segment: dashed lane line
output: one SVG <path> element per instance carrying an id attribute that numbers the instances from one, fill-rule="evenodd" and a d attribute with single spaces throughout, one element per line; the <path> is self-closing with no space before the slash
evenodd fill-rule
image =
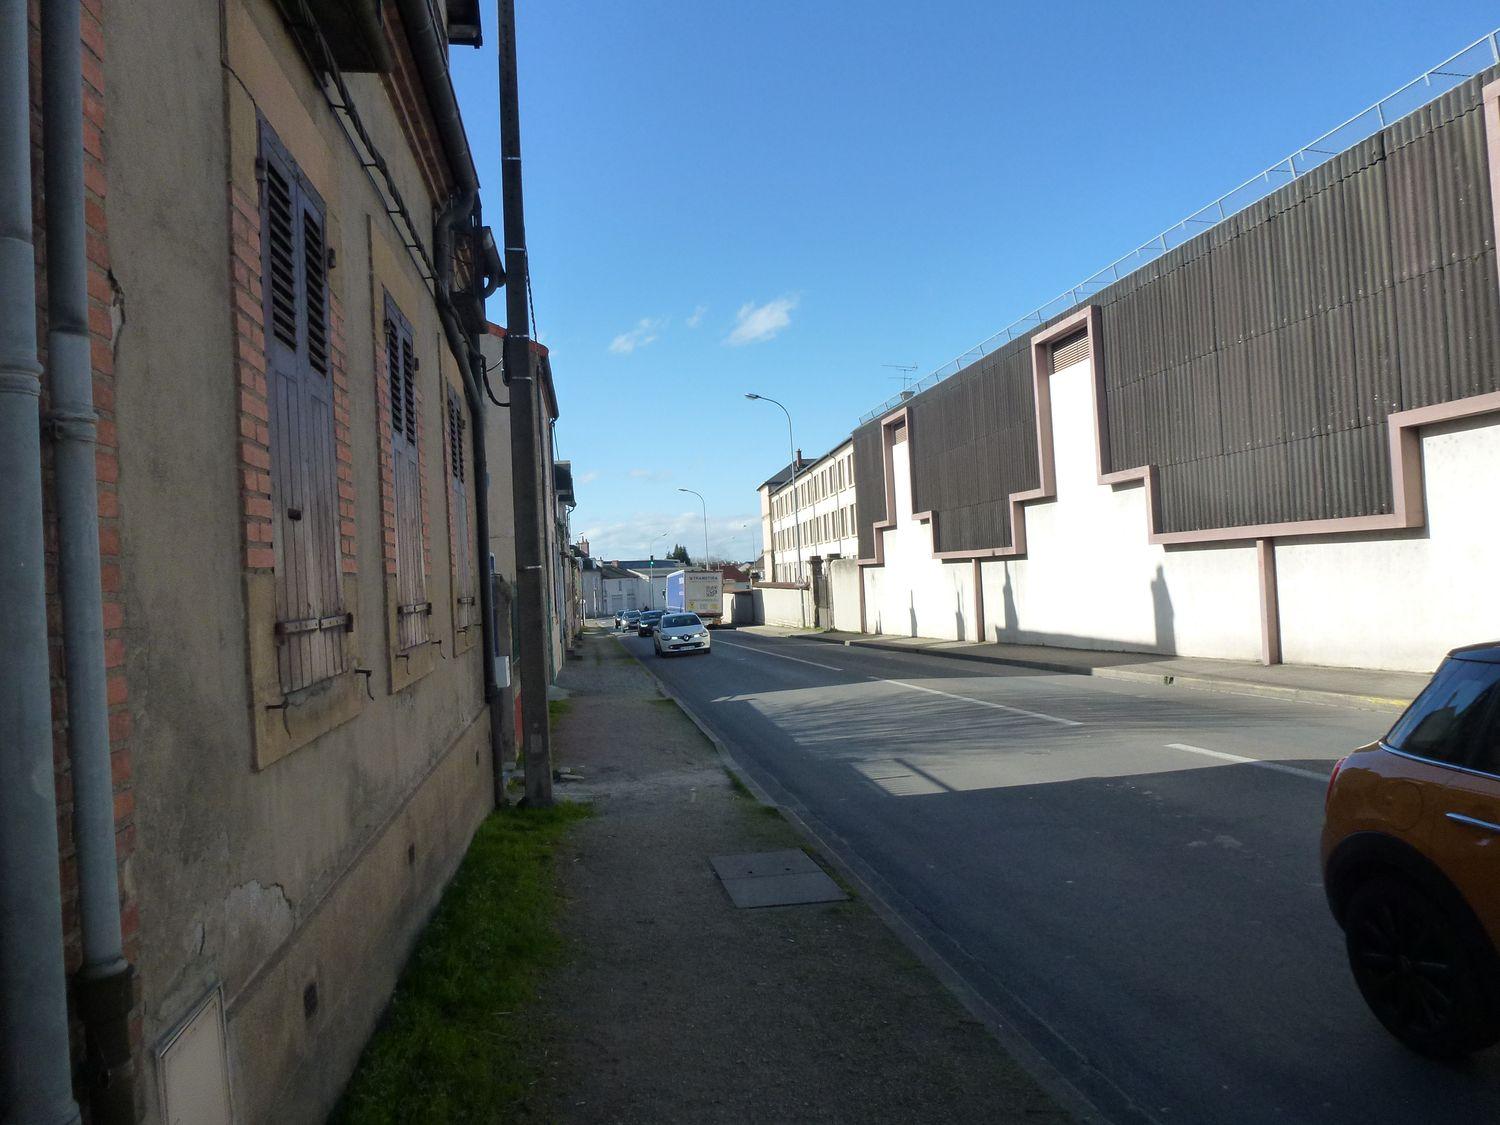
<path id="1" fill-rule="evenodd" d="M 1062 726 L 1074 727 L 1084 725 L 1077 721 L 988 701 L 960 695 L 936 689 L 895 680 L 872 677 L 875 681 L 919 692 L 936 695 L 975 705 L 1051 723 Z"/>
<path id="2" fill-rule="evenodd" d="M 721 640 L 715 640 L 713 645 L 753 652 L 781 659 L 799 663 L 837 672 L 845 672 L 845 669 L 800 658 L 789 656 L 756 646 L 741 645 Z"/>
<path id="3" fill-rule="evenodd" d="M 1328 781 L 1328 774 L 1271 761 L 1243 756 L 1182 743 L 1167 744 L 1167 748 L 1195 754 L 1237 764 L 1245 764 L 1324 783 Z"/>

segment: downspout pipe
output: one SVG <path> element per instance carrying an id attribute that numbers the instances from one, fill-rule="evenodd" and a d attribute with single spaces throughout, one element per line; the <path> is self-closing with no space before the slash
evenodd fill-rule
<path id="1" fill-rule="evenodd" d="M 67 704 L 67 732 L 73 795 L 72 827 L 77 859 L 83 961 L 73 983 L 86 1033 L 88 1095 L 92 1121 L 99 1125 L 133 1122 L 135 1118 L 134 1074 L 129 1030 L 132 1001 L 132 969 L 123 954 L 108 711 L 97 496 L 96 434 L 88 312 L 80 16 L 80 0 L 47 0 L 41 11 L 46 239 L 49 408 L 45 428 L 52 443 Z"/>
<path id="2" fill-rule="evenodd" d="M 459 192 L 441 212 L 435 225 L 434 250 L 438 274 L 435 286 L 440 316 L 449 348 L 457 360 L 472 421 L 471 434 L 476 490 L 475 545 L 484 653 L 482 664 L 484 696 L 489 713 L 495 807 L 508 805 L 505 789 L 506 723 L 496 669 L 498 654 L 493 585 L 490 573 L 489 478 L 486 445 L 486 405 L 475 376 L 473 359 L 478 353 L 478 342 L 464 333 L 451 293 L 454 228 L 471 220 L 479 201 L 477 189 Z"/>
<path id="3" fill-rule="evenodd" d="M 44 564 L 35 270 L 30 153 L 29 29 L 27 0 L 0 0 L 0 621 L 5 622 L 5 645 L 0 651 L 0 919 L 0 1121 L 8 1125 L 69 1125 L 81 1119 L 72 1095 L 69 1030 L 62 929 Z"/>

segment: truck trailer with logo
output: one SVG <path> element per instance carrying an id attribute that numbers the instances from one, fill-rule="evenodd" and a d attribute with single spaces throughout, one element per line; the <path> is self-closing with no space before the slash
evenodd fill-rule
<path id="1" fill-rule="evenodd" d="M 723 615 L 722 577 L 720 571 L 699 569 L 681 569 L 668 575 L 666 582 L 666 607 L 669 611 L 694 613 L 709 626 L 718 625 Z"/>

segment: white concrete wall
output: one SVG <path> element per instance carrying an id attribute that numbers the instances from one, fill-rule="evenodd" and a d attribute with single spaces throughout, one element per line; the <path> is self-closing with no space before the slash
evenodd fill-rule
<path id="1" fill-rule="evenodd" d="M 930 525 L 912 519 L 911 477 L 907 443 L 902 440 L 892 450 L 896 527 L 879 533 L 884 537 L 884 567 L 865 567 L 867 628 L 871 633 L 962 640 L 979 640 L 975 611 L 972 562 L 945 563 L 932 558 L 932 537 Z"/>
<path id="2" fill-rule="evenodd" d="M 1096 438 L 1090 368 L 1087 360 L 1051 375 L 1051 383 L 1057 499 L 1027 505 L 1027 557 L 987 562 L 982 565 L 987 640 L 1097 649 L 1147 651 L 1258 661 L 1261 647 L 1258 574 L 1254 545 L 1169 549 L 1148 543 L 1145 489 L 1138 484 L 1117 488 L 1097 483 Z"/>
<path id="3" fill-rule="evenodd" d="M 1500 424 L 1491 420 L 1437 425 L 1422 432 L 1427 528 L 1410 534 L 1278 541 L 1276 551 L 1284 660 L 1289 662 L 1430 672 L 1450 648 L 1500 638 L 1500 440 Z"/>
<path id="4" fill-rule="evenodd" d="M 803 589 L 789 589 L 758 587 L 756 592 L 759 597 L 763 624 L 797 627 L 805 624 L 811 626 L 813 619 L 813 609 L 810 591 Z"/>
<path id="5" fill-rule="evenodd" d="M 838 631 L 859 632 L 861 628 L 859 584 L 861 580 L 858 566 L 853 558 L 830 560 L 827 566 L 829 589 L 832 606 L 832 627 Z"/>

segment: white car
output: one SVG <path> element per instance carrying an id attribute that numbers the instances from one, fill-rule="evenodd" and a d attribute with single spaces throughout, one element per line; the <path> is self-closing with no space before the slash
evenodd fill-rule
<path id="1" fill-rule="evenodd" d="M 692 613 L 673 613 L 669 612 L 660 619 L 654 631 L 654 645 L 657 656 L 664 656 L 675 653 L 701 652 L 707 655 L 710 651 L 710 637 L 707 627 L 697 615 Z"/>

